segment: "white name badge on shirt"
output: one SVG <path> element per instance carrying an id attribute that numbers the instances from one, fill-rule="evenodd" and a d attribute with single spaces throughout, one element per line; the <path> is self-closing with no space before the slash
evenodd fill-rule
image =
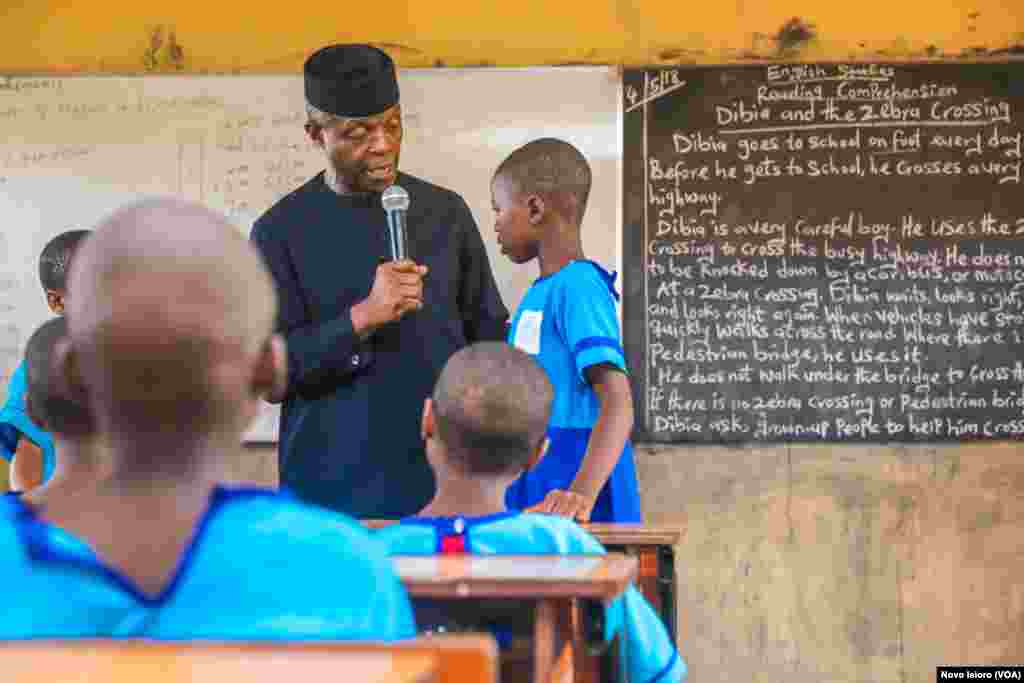
<path id="1" fill-rule="evenodd" d="M 543 318 L 543 311 L 528 311 L 522 313 L 519 320 L 514 338 L 513 345 L 523 351 L 536 356 L 540 351 L 540 344 L 541 330 Z"/>

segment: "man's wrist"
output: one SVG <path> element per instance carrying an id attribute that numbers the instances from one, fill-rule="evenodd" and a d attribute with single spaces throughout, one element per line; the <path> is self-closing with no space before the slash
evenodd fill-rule
<path id="1" fill-rule="evenodd" d="M 350 319 L 352 323 L 354 333 L 363 340 L 373 332 L 374 328 L 371 321 L 366 300 L 363 300 L 353 306 L 350 310 Z"/>

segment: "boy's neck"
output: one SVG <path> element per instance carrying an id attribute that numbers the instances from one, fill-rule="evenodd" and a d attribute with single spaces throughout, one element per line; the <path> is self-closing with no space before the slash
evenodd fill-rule
<path id="1" fill-rule="evenodd" d="M 421 517 L 450 517 L 455 516 L 478 517 L 506 512 L 505 492 L 510 482 L 507 477 L 498 478 L 470 478 L 449 475 L 444 477 L 438 477 L 438 489 L 432 501 L 417 514 Z"/>
<path id="2" fill-rule="evenodd" d="M 109 460 L 105 451 L 105 446 L 99 437 L 75 438 L 66 438 L 54 433 L 53 438 L 56 461 L 53 473 L 49 480 L 41 486 L 25 493 L 26 499 L 35 504 L 42 504 L 52 497 L 66 496 L 82 488 L 95 486 L 97 482 L 106 477 L 109 470 Z"/>
<path id="3" fill-rule="evenodd" d="M 101 558 L 134 580 L 144 592 L 153 596 L 166 586 L 188 542 L 194 535 L 197 524 L 208 507 L 212 490 L 224 480 L 230 456 L 222 440 L 199 436 L 165 443 L 155 438 L 136 440 L 129 435 L 107 433 L 102 476 L 62 491 L 60 495 L 47 494 L 41 514 L 45 520 L 63 528 L 89 543 Z"/>
<path id="4" fill-rule="evenodd" d="M 169 482 L 179 482 L 184 485 L 190 482 L 203 483 L 210 479 L 218 480 L 228 475 L 227 463 L 234 461 L 241 447 L 241 435 L 233 433 L 150 434 L 108 430 L 109 465 L 107 480 L 112 487 L 125 490 L 140 489 L 158 490 Z"/>
<path id="5" fill-rule="evenodd" d="M 563 223 L 547 226 L 544 230 L 549 239 L 543 240 L 539 246 L 538 259 L 541 277 L 545 277 L 557 272 L 573 261 L 585 259 L 578 228 Z"/>

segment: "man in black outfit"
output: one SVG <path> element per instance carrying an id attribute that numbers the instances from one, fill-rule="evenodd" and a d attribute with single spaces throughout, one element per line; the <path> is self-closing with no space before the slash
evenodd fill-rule
<path id="1" fill-rule="evenodd" d="M 254 225 L 250 238 L 262 253 L 276 283 L 281 305 L 277 328 L 288 340 L 288 386 L 275 399 L 283 401 L 279 438 L 280 484 L 302 499 L 359 517 L 397 518 L 415 513 L 430 501 L 435 487 L 418 430 L 421 409 L 447 359 L 457 350 L 479 340 L 504 340 L 508 313 L 501 300 L 477 225 L 460 195 L 397 170 L 403 128 L 394 63 L 384 52 L 368 45 L 332 45 L 310 56 L 304 67 L 308 138 L 327 155 L 327 168 L 271 207 Z M 411 197 L 407 219 L 409 260 L 391 262 L 381 192 L 393 184 L 399 184 Z"/>

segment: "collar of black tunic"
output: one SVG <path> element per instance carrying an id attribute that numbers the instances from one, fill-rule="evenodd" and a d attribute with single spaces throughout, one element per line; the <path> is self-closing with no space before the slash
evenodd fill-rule
<path id="1" fill-rule="evenodd" d="M 350 192 L 352 191 L 340 192 L 331 180 L 332 174 L 326 170 L 320 174 L 319 178 L 321 189 L 334 195 L 343 206 L 355 208 L 381 208 L 381 193 L 377 192 Z"/>

